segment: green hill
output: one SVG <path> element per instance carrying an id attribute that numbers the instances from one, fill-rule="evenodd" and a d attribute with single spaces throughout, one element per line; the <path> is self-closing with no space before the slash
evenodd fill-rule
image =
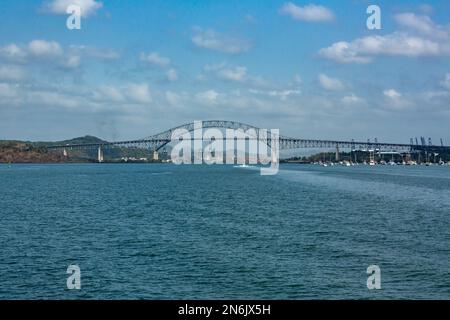
<path id="1" fill-rule="evenodd" d="M 87 135 L 83 137 L 72 138 L 74 139 L 60 141 L 50 142 L 35 142 L 32 144 L 40 146 L 63 145 L 84 144 L 99 143 L 107 143 L 107 141 L 101 139 L 94 136 Z"/>
<path id="2" fill-rule="evenodd" d="M 0 163 L 38 163 L 85 162 L 94 162 L 97 158 L 97 148 L 79 150 L 75 149 L 67 149 L 68 157 L 63 156 L 62 150 L 47 150 L 46 146 L 63 145 L 92 144 L 99 144 L 108 142 L 97 137 L 87 135 L 87 136 L 61 141 L 53 141 L 49 142 L 41 141 L 37 142 L 21 141 L 0 141 Z M 138 159 L 145 158 L 151 161 L 152 157 L 151 150 L 140 148 L 108 147 L 103 150 L 104 157 L 106 161 L 121 161 L 122 158 L 134 158 Z"/>

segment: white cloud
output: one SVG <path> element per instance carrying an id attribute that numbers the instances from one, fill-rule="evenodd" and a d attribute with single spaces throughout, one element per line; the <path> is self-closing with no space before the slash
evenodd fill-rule
<path id="1" fill-rule="evenodd" d="M 430 40 L 415 36 L 411 36 L 404 33 L 397 32 L 384 36 L 370 36 L 357 39 L 351 42 L 338 42 L 327 48 L 322 49 L 318 52 L 322 57 L 342 63 L 367 63 L 372 61 L 375 56 L 383 55 L 392 56 L 401 56 L 412 57 L 429 56 L 450 55 L 450 45 Z"/>
<path id="2" fill-rule="evenodd" d="M 386 99 L 387 107 L 389 107 L 395 109 L 403 109 L 409 107 L 410 107 L 414 104 L 410 101 L 406 99 L 405 99 L 401 93 L 394 89 L 388 89 L 383 91 L 383 95 L 384 95 Z"/>
<path id="3" fill-rule="evenodd" d="M 246 40 L 231 37 L 218 33 L 211 29 L 205 30 L 198 27 L 194 29 L 194 35 L 191 39 L 194 44 L 198 47 L 211 50 L 216 51 L 232 54 L 237 54 L 248 51 L 251 47 L 250 43 Z"/>
<path id="4" fill-rule="evenodd" d="M 143 104 L 150 103 L 152 100 L 152 98 L 148 84 L 130 84 L 127 88 L 127 96 L 131 101 L 136 103 Z"/>
<path id="5" fill-rule="evenodd" d="M 26 73 L 24 69 L 20 67 L 16 66 L 8 65 L 2 65 L 4 66 L 0 66 L 0 80 L 7 81 L 20 81 L 24 79 L 26 77 Z"/>
<path id="6" fill-rule="evenodd" d="M 332 44 L 330 47 L 324 48 L 319 51 L 319 55 L 323 57 L 337 62 L 344 63 L 366 63 L 371 62 L 372 58 L 368 57 L 360 56 L 360 52 L 358 51 L 358 47 L 356 43 L 350 43 L 343 41 Z"/>
<path id="7" fill-rule="evenodd" d="M 289 89 L 281 90 L 271 90 L 265 91 L 253 89 L 250 89 L 249 92 L 253 94 L 264 95 L 268 96 L 269 97 L 278 98 L 282 101 L 286 101 L 290 96 L 296 95 L 300 95 L 302 91 L 298 90 L 293 90 Z"/>
<path id="8" fill-rule="evenodd" d="M 335 18 L 333 12 L 329 9 L 323 6 L 311 4 L 302 7 L 298 6 L 291 2 L 288 2 L 283 5 L 280 10 L 280 14 L 285 14 L 291 16 L 293 19 L 298 20 L 312 22 L 324 22 L 331 21 Z"/>
<path id="9" fill-rule="evenodd" d="M 14 44 L 10 44 L 3 47 L 0 47 L 0 57 L 4 58 L 10 61 L 23 62 L 25 59 L 27 55 L 26 51 L 19 47 L 18 45 Z"/>
<path id="10" fill-rule="evenodd" d="M 99 1 L 93 0 L 53 0 L 51 1 L 47 1 L 44 5 L 44 10 L 50 13 L 57 14 L 62 14 L 66 15 L 67 8 L 71 5 L 78 5 L 81 9 L 81 15 L 84 17 L 90 16 L 103 7 L 103 3 Z"/>
<path id="11" fill-rule="evenodd" d="M 67 86 L 61 85 L 30 86 L 26 84 L 14 84 L 0 83 L 0 105 L 9 104 L 21 105 L 24 107 L 30 106 L 49 107 L 58 107 L 74 109 L 81 112 L 94 112 L 100 110 L 111 110 L 128 113 L 130 110 L 129 105 L 138 106 L 145 106 L 152 102 L 152 98 L 150 90 L 147 84 L 132 83 L 127 85 L 120 86 L 108 85 L 102 85 L 97 87 L 78 85 Z M 133 112 L 143 109 L 133 108 Z"/>
<path id="12" fill-rule="evenodd" d="M 206 105 L 215 105 L 219 96 L 219 93 L 214 90 L 206 90 L 208 91 L 201 92 L 196 94 L 195 96 L 198 102 L 199 102 Z"/>
<path id="13" fill-rule="evenodd" d="M 166 74 L 167 75 L 167 79 L 172 82 L 176 81 L 177 79 L 178 81 L 178 74 L 176 70 L 172 68 L 168 70 Z"/>
<path id="14" fill-rule="evenodd" d="M 80 109 L 91 110 L 96 104 L 88 100 L 85 95 L 80 95 L 78 89 L 70 91 L 63 90 L 62 87 L 58 86 L 44 87 L 36 88 L 24 85 L 15 84 L 14 86 L 10 85 L 0 84 L 0 105 L 18 105 L 26 108 L 29 106 L 36 107 L 34 106 L 44 107 L 58 107 L 70 109 Z"/>
<path id="15" fill-rule="evenodd" d="M 244 80 L 247 74 L 247 68 L 245 67 L 241 67 L 237 66 L 239 67 L 229 68 L 224 68 L 218 71 L 219 78 L 220 77 L 224 79 L 239 82 L 245 81 Z"/>
<path id="16" fill-rule="evenodd" d="M 204 73 L 198 76 L 197 79 L 201 81 L 207 79 L 206 74 L 211 74 L 218 79 L 233 82 L 250 85 L 254 87 L 268 87 L 268 81 L 262 77 L 249 74 L 246 67 L 242 66 L 233 66 L 223 62 L 216 64 L 205 65 L 204 69 Z"/>
<path id="17" fill-rule="evenodd" d="M 341 63 L 368 63 L 373 61 L 375 57 L 380 56 L 424 57 L 429 56 L 450 56 L 450 35 L 449 28 L 435 24 L 428 16 L 421 16 L 411 13 L 403 13 L 395 16 L 395 19 L 399 25 L 405 28 L 405 31 L 398 31 L 385 35 L 377 35 L 358 38 L 350 42 L 344 41 L 337 42 L 326 48 L 320 50 L 319 55 L 325 58 Z"/>
<path id="18" fill-rule="evenodd" d="M 330 91 L 339 91 L 344 89 L 344 86 L 340 80 L 335 78 L 328 77 L 328 76 L 324 74 L 320 74 L 318 77 L 319 83 L 321 86 L 323 88 Z"/>
<path id="19" fill-rule="evenodd" d="M 402 94 L 397 91 L 394 89 L 387 89 L 389 90 L 384 90 L 383 93 L 386 97 L 388 97 L 392 99 L 397 99 L 403 96 L 402 95 Z"/>
<path id="20" fill-rule="evenodd" d="M 249 95 L 241 94 L 240 91 L 235 91 L 228 95 L 225 95 L 223 103 L 224 106 L 227 106 L 228 110 L 233 110 L 240 113 L 245 112 L 250 112 L 254 117 L 254 112 L 258 111 L 259 112 L 266 112 L 274 109 L 271 101 L 266 99 L 259 99 L 253 96 Z M 280 112 L 284 105 L 278 107 L 276 112 Z"/>
<path id="21" fill-rule="evenodd" d="M 352 93 L 353 94 L 343 97 L 341 101 L 346 105 L 351 105 L 360 104 L 364 102 L 365 101 L 361 98 Z"/>
<path id="22" fill-rule="evenodd" d="M 426 91 L 421 94 L 423 98 L 429 101 L 430 100 L 437 99 L 446 98 L 450 96 L 450 92 L 443 90 L 436 90 L 434 91 Z"/>
<path id="23" fill-rule="evenodd" d="M 73 69 L 78 68 L 81 64 L 81 57 L 79 56 L 73 55 L 68 57 L 64 65 L 65 67 L 69 69 Z"/>
<path id="24" fill-rule="evenodd" d="M 425 15 L 417 15 L 413 13 L 401 13 L 403 14 L 398 14 L 394 17 L 397 23 L 402 26 L 413 30 L 425 35 L 435 38 L 449 38 L 449 33 L 448 28 L 443 27 L 438 25 L 433 22 L 431 18 Z"/>
<path id="25" fill-rule="evenodd" d="M 37 104 L 41 105 L 61 107 L 70 109 L 74 109 L 80 107 L 81 101 L 70 96 L 63 94 L 59 92 L 53 92 L 41 90 L 37 90 L 39 91 L 34 91 L 28 92 L 25 98 L 25 103 Z"/>
<path id="26" fill-rule="evenodd" d="M 442 86 L 447 89 L 450 90 L 450 73 L 447 73 L 445 76 L 445 78 L 441 83 Z"/>
<path id="27" fill-rule="evenodd" d="M 414 29 L 421 32 L 421 33 L 428 34 L 435 28 L 434 24 L 431 19 L 427 16 L 419 16 L 413 13 L 402 13 L 394 16 L 394 18 L 398 24 L 399 24 L 405 27 Z"/>
<path id="28" fill-rule="evenodd" d="M 94 99 L 98 101 L 111 102 L 121 102 L 125 101 L 125 99 L 124 95 L 119 88 L 113 86 L 107 85 L 103 85 L 93 92 L 94 96 Z"/>
<path id="29" fill-rule="evenodd" d="M 148 63 L 155 66 L 162 67 L 166 67 L 170 65 L 170 59 L 166 57 L 160 56 L 158 52 L 153 52 L 149 54 L 141 53 L 140 58 L 141 61 Z"/>
<path id="30" fill-rule="evenodd" d="M 29 43 L 28 47 L 29 53 L 37 57 L 53 57 L 61 55 L 63 52 L 62 48 L 61 48 L 60 44 L 54 41 L 38 40 L 34 40 Z"/>
<path id="31" fill-rule="evenodd" d="M 243 82 L 246 80 L 247 72 L 247 68 L 240 66 L 232 67 L 234 66 L 229 66 L 225 63 L 219 63 L 221 64 L 207 65 L 203 68 L 207 72 L 212 72 L 219 78 L 223 80 L 233 81 L 238 82 Z"/>
<path id="32" fill-rule="evenodd" d="M 119 58 L 120 58 L 120 54 L 112 50 L 106 49 L 101 49 L 93 47 L 87 46 L 70 46 L 70 49 L 85 56 L 101 60 L 115 60 Z"/>
<path id="33" fill-rule="evenodd" d="M 119 58 L 119 54 L 111 50 L 106 50 L 80 45 L 71 45 L 64 49 L 58 42 L 37 39 L 31 41 L 25 45 L 21 45 L 13 43 L 5 46 L 0 46 L 0 60 L 7 61 L 10 63 L 29 64 L 35 64 L 47 67 L 54 66 L 65 69 L 74 69 L 79 67 L 83 59 L 98 60 L 111 60 Z M 45 60 L 45 64 L 41 63 Z"/>

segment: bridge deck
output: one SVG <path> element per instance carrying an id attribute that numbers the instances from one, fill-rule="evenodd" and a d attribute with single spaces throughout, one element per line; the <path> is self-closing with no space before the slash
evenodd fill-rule
<path id="1" fill-rule="evenodd" d="M 197 121 L 176 127 L 144 139 L 123 141 L 97 143 L 64 145 L 50 145 L 46 147 L 51 150 L 66 149 L 90 149 L 97 148 L 126 147 L 133 147 L 150 148 L 154 150 L 159 150 L 172 141 L 172 135 L 180 130 L 180 132 L 192 132 L 199 129 L 216 128 L 238 130 L 242 130 L 253 133 L 252 139 L 260 138 L 257 140 L 267 143 L 270 147 L 271 143 L 271 139 L 269 134 L 267 139 L 261 139 L 261 133 L 267 133 L 267 131 L 250 125 L 234 121 L 220 120 L 208 120 L 206 121 Z M 420 151 L 433 151 L 437 152 L 450 151 L 450 146 L 438 146 L 391 143 L 365 142 L 330 140 L 302 139 L 280 136 L 279 141 L 280 149 L 317 148 L 335 148 L 359 150 Z M 180 137 L 184 133 L 179 133 Z M 194 137 L 190 140 L 196 140 Z"/>
<path id="2" fill-rule="evenodd" d="M 287 138 L 281 137 L 279 141 L 280 149 L 314 148 L 337 148 L 359 150 L 408 150 L 441 151 L 450 151 L 450 146 L 427 146 L 404 144 L 395 143 L 365 142 L 330 140 L 298 139 L 294 138 Z M 146 147 L 158 145 L 165 145 L 171 142 L 171 140 L 165 139 L 146 139 L 142 140 L 133 140 L 110 142 L 82 144 L 51 145 L 46 148 L 50 150 L 63 149 L 92 149 L 101 147 L 102 148 L 125 147 Z M 263 141 L 270 145 L 271 141 L 270 138 Z M 238 138 L 234 140 L 249 140 L 247 139 L 240 139 Z M 198 139 L 191 138 L 192 142 L 193 141 Z M 222 140 L 226 140 L 224 137 Z"/>

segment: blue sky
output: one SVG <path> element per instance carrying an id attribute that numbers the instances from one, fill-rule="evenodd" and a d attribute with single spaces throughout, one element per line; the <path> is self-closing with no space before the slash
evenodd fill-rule
<path id="1" fill-rule="evenodd" d="M 90 134 L 111 140 L 141 138 L 177 125 L 195 120 L 218 119 L 236 120 L 266 128 L 279 128 L 282 134 L 306 138 L 369 139 L 408 142 L 410 137 L 429 136 L 437 142 L 441 137 L 450 145 L 450 4 L 446 1 L 312 1 L 197 0 L 193 1 L 47 0 L 1 0 L 0 12 L 0 139 L 55 140 Z M 64 10 L 70 2 L 82 6 L 81 30 L 67 30 L 66 25 L 67 15 Z M 368 30 L 366 26 L 368 4 L 376 4 L 381 8 L 382 30 Z"/>

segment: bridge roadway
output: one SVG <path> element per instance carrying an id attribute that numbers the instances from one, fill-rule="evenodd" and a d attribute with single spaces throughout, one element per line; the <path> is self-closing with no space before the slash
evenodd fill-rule
<path id="1" fill-rule="evenodd" d="M 435 152 L 450 152 L 450 146 L 419 145 L 409 144 L 370 142 L 330 140 L 303 139 L 280 136 L 279 141 L 280 150 L 284 150 L 304 148 L 326 148 L 347 149 L 364 151 L 375 150 L 406 152 L 422 151 Z M 122 141 L 81 144 L 50 145 L 46 148 L 50 150 L 63 150 L 107 148 L 122 147 L 130 147 L 150 149 L 154 151 L 158 151 L 172 141 L 172 134 L 178 129 L 183 129 L 189 132 L 192 132 L 197 129 L 192 122 L 143 139 Z M 236 129 L 241 129 L 247 132 L 252 129 L 256 139 L 262 129 L 249 125 L 238 122 L 217 120 L 202 121 L 202 129 L 215 128 L 238 130 Z M 271 138 L 258 139 L 271 146 Z M 196 140 L 197 138 L 191 136 L 191 140 Z"/>

